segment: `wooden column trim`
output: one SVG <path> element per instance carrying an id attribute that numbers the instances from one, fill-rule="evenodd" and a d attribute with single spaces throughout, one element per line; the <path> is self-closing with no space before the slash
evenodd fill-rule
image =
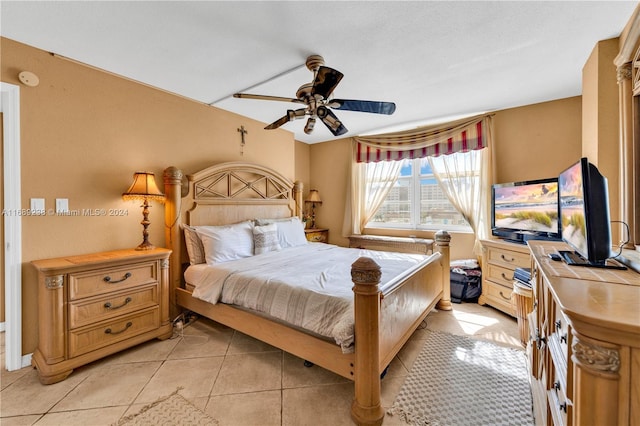
<path id="1" fill-rule="evenodd" d="M 633 199 L 634 201 L 633 138 L 633 98 L 632 75 L 632 63 L 628 62 L 617 67 L 617 78 L 619 90 L 619 127 L 620 143 L 619 148 L 620 178 L 620 185 L 619 192 L 621 220 L 627 224 L 630 230 L 635 230 L 634 209 Z M 620 227 L 619 235 L 622 243 L 627 235 L 627 229 L 621 224 L 614 224 Z M 630 241 L 623 247 L 633 249 L 635 245 L 633 232 L 629 237 Z"/>

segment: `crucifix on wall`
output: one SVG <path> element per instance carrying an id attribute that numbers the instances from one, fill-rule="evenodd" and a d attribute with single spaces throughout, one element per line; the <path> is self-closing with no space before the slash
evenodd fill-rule
<path id="1" fill-rule="evenodd" d="M 243 155 L 244 151 L 243 153 L 245 142 L 245 136 L 248 132 L 244 127 L 242 124 L 241 127 L 236 130 L 241 133 L 241 155 Z"/>

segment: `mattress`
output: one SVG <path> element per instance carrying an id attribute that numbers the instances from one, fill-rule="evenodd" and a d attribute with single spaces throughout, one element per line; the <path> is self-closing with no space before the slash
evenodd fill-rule
<path id="1" fill-rule="evenodd" d="M 353 284 L 351 278 L 351 265 L 361 256 L 371 257 L 381 268 L 381 287 L 433 256 L 375 251 L 347 248 L 326 244 L 317 243 L 294 247 L 210 266 L 203 264 L 190 266 L 185 273 L 185 281 L 194 287 L 193 296 L 213 304 L 222 303 L 235 305 L 267 315 L 294 326 L 333 340 L 346 352 L 351 352 L 354 340 Z"/>

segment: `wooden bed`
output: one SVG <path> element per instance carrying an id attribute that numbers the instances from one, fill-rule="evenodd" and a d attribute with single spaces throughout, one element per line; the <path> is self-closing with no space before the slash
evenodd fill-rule
<path id="1" fill-rule="evenodd" d="M 183 276 L 184 266 L 188 261 L 183 233 L 180 225 L 221 225 L 262 218 L 282 218 L 302 215 L 302 188 L 273 170 L 259 165 L 241 162 L 232 162 L 215 165 L 185 177 L 179 169 L 171 166 L 164 171 L 166 244 L 173 252 L 170 263 L 170 306 L 172 319 L 184 308 L 251 336 L 354 381 L 355 395 L 351 411 L 352 420 L 358 424 L 381 424 L 384 416 L 380 400 L 380 375 L 433 307 L 437 304 L 439 309 L 450 310 L 449 265 L 449 235 L 442 231 L 436 234 L 433 260 L 405 272 L 402 276 L 380 289 L 380 268 L 371 258 L 361 257 L 352 265 L 351 274 L 353 283 L 355 314 L 355 353 L 344 353 L 338 345 L 245 310 L 221 303 L 211 304 L 196 298 L 185 288 Z"/>

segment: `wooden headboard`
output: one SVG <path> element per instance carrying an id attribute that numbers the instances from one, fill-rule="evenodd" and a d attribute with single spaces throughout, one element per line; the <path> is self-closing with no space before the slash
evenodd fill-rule
<path id="1" fill-rule="evenodd" d="M 169 167 L 164 171 L 165 211 L 165 246 L 173 251 L 170 263 L 170 285 L 169 289 L 171 316 L 177 315 L 174 290 L 182 285 L 183 266 L 188 260 L 181 224 L 196 226 L 201 225 L 225 225 L 253 219 L 302 216 L 302 184 L 293 182 L 272 169 L 260 165 L 243 162 L 228 162 L 218 164 L 186 176 L 177 167 Z"/>

